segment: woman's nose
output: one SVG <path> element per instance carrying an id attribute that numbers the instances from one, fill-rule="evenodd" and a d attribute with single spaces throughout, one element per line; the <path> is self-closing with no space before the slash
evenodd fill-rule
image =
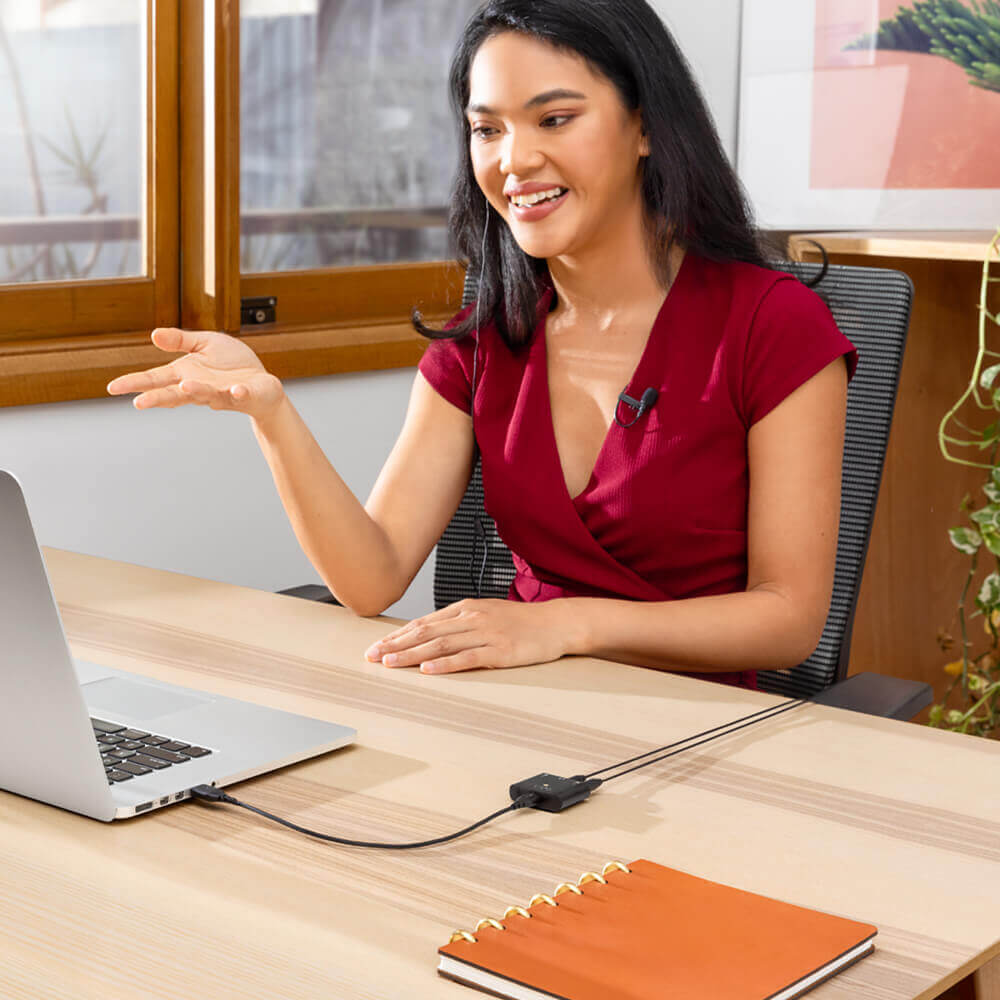
<path id="1" fill-rule="evenodd" d="M 541 166 L 544 162 L 544 155 L 532 137 L 522 132 L 510 130 L 502 141 L 500 169 L 503 174 L 516 176 L 531 172 Z"/>

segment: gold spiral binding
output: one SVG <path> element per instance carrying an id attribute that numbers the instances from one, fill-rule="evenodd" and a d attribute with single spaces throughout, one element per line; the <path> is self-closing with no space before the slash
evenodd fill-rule
<path id="1" fill-rule="evenodd" d="M 544 893 L 539 893 L 533 896 L 529 902 L 529 907 L 534 906 L 537 902 L 542 902 L 550 906 L 556 907 L 558 904 L 552 897 Z"/>
<path id="2" fill-rule="evenodd" d="M 607 862 L 602 869 L 602 874 L 606 876 L 613 870 L 619 870 L 627 874 L 631 874 L 631 869 L 621 862 L 616 860 Z"/>
<path id="3" fill-rule="evenodd" d="M 557 886 L 554 893 L 557 896 L 565 892 L 571 892 L 577 895 L 582 895 L 582 891 L 577 885 L 568 882 L 564 882 Z"/>
<path id="4" fill-rule="evenodd" d="M 621 861 L 609 861 L 604 865 L 600 874 L 593 872 L 584 872 L 576 884 L 565 882 L 559 884 L 554 891 L 554 897 L 569 891 L 577 895 L 583 895 L 581 887 L 590 882 L 595 881 L 601 884 L 608 884 L 605 876 L 615 869 L 631 875 L 631 870 Z M 532 897 L 528 905 L 531 908 L 539 902 L 558 908 L 559 904 L 553 897 L 543 893 L 539 893 Z M 471 943 L 478 943 L 474 934 L 463 930 L 457 930 L 450 936 L 449 944 L 464 940 Z M 507 930 L 504 924 L 491 918 L 483 918 L 475 926 L 476 933 L 485 926 L 492 927 L 501 931 Z M 506 920 L 512 913 L 530 919 L 533 915 L 524 907 L 513 905 L 506 909 L 502 917 Z"/>

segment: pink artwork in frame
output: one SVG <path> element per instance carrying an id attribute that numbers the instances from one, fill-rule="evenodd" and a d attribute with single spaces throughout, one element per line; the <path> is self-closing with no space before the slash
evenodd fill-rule
<path id="1" fill-rule="evenodd" d="M 972 85 L 963 66 L 940 54 L 865 47 L 866 27 L 872 23 L 873 0 L 816 0 L 810 187 L 821 189 L 967 189 L 1000 188 L 1000 92 Z M 912 8 L 912 2 L 877 0 L 878 21 L 896 18 L 901 9 Z"/>

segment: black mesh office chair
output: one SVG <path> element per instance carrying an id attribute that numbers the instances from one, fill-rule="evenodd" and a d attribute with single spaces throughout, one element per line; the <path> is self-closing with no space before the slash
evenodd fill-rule
<path id="1" fill-rule="evenodd" d="M 812 697 L 819 702 L 891 718 L 910 719 L 932 701 L 932 689 L 926 684 L 864 672 L 847 678 L 851 632 L 883 467 L 909 319 L 913 287 L 907 274 L 879 268 L 831 266 L 820 286 L 839 328 L 859 348 L 859 367 L 849 386 L 842 485 L 842 503 L 833 595 L 829 615 L 817 649 L 805 662 L 790 670 L 758 671 L 758 685 L 764 690 L 791 697 Z M 515 573 L 511 557 L 484 508 L 480 467 L 478 461 L 465 496 L 437 546 L 433 597 L 438 608 L 470 596 L 505 598 Z M 822 268 L 817 264 L 795 264 L 800 276 L 812 281 Z M 467 275 L 464 305 L 475 298 L 475 277 Z"/>

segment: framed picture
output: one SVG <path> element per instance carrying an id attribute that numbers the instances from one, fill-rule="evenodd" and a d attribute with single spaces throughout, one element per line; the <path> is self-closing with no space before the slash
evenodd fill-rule
<path id="1" fill-rule="evenodd" d="M 995 29 L 990 0 L 896 0 L 744 0 L 737 168 L 763 227 L 778 229 L 995 229 L 1000 223 L 1000 33 Z"/>

